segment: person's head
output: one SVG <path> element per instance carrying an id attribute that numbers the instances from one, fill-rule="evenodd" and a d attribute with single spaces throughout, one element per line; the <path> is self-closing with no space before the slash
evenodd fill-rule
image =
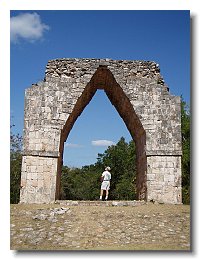
<path id="1" fill-rule="evenodd" d="M 106 171 L 110 171 L 111 169 L 108 165 L 105 169 Z"/>

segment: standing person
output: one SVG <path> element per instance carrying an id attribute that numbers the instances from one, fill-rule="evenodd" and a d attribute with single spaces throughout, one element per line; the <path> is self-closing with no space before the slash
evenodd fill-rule
<path id="1" fill-rule="evenodd" d="M 102 200 L 102 198 L 104 190 L 106 191 L 106 195 L 105 200 L 109 199 L 108 198 L 108 197 L 110 186 L 111 175 L 110 170 L 111 170 L 109 166 L 107 167 L 106 167 L 104 172 L 103 172 L 101 177 L 103 178 L 102 184 L 101 185 L 100 200 Z"/>

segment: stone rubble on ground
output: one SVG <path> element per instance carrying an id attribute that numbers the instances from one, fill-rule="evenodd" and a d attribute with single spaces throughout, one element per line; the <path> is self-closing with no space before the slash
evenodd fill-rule
<path id="1" fill-rule="evenodd" d="M 71 209 L 62 207 L 60 208 L 56 208 L 48 210 L 38 210 L 36 215 L 32 216 L 32 219 L 37 220 L 44 220 L 48 219 L 49 221 L 53 221 L 53 220 L 56 215 L 60 215 L 64 214 Z"/>
<path id="2" fill-rule="evenodd" d="M 24 211 L 17 210 L 16 205 L 11 212 L 11 249 L 20 250 L 69 250 L 116 249 L 122 249 L 128 245 L 129 251 L 136 246 L 140 246 L 141 250 L 145 250 L 147 246 L 151 245 L 151 250 L 159 246 L 157 245 L 167 246 L 167 249 L 189 250 L 190 246 L 190 215 L 189 211 L 175 212 L 167 208 L 164 213 L 151 208 L 147 211 L 142 211 L 140 207 L 148 207 L 145 205 L 138 207 L 124 206 L 110 207 L 86 206 L 78 205 L 80 206 L 58 207 L 46 209 L 35 209 Z M 162 207 L 162 205 L 153 205 L 153 207 Z"/>

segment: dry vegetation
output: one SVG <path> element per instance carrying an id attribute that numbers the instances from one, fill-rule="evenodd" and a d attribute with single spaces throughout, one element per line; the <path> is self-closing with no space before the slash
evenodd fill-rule
<path id="1" fill-rule="evenodd" d="M 160 205 L 150 204 L 134 207 L 126 206 L 128 207 L 84 206 L 75 206 L 63 207 L 57 204 L 41 205 L 33 204 L 29 205 L 21 204 L 16 205 L 11 205 L 11 249 L 18 250 L 190 250 L 190 207 L 187 205 Z"/>

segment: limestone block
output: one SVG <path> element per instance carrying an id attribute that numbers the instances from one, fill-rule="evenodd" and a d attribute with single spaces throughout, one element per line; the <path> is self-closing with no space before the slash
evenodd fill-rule
<path id="1" fill-rule="evenodd" d="M 33 165 L 31 165 L 30 168 L 31 173 L 36 173 L 36 170 L 37 166 Z"/>
<path id="2" fill-rule="evenodd" d="M 165 180 L 164 179 L 165 174 L 163 173 L 159 173 L 157 174 L 156 175 L 156 181 L 162 183 L 164 183 Z"/>
<path id="3" fill-rule="evenodd" d="M 23 171 L 24 175 L 27 170 L 27 168 L 26 161 L 22 159 L 22 164 L 21 171 L 22 173 Z"/>
<path id="4" fill-rule="evenodd" d="M 35 132 L 31 132 L 30 130 L 29 134 L 29 138 L 32 139 L 36 138 L 35 137 Z"/>
<path id="5" fill-rule="evenodd" d="M 35 173 L 31 173 L 31 179 L 33 180 L 37 180 L 38 179 L 38 175 L 37 172 L 33 172 Z"/>
<path id="6" fill-rule="evenodd" d="M 147 174 L 147 181 L 150 180 L 155 180 L 156 176 L 155 174 Z"/>
<path id="7" fill-rule="evenodd" d="M 38 187 L 38 183 L 37 179 L 32 179 L 29 181 L 29 185 L 32 187 Z"/>
<path id="8" fill-rule="evenodd" d="M 21 181 L 22 179 L 25 180 L 27 179 L 27 172 L 23 170 L 21 172 Z"/>
<path id="9" fill-rule="evenodd" d="M 32 178 L 32 173 L 31 172 L 27 172 L 27 180 L 31 180 Z"/>
<path id="10" fill-rule="evenodd" d="M 31 144 L 31 142 L 28 146 L 28 150 L 32 151 L 36 150 L 36 148 L 35 144 Z"/>
<path id="11" fill-rule="evenodd" d="M 175 177 L 176 176 L 172 175 L 165 174 L 164 179 L 165 182 L 169 182 L 174 183 L 175 179 Z"/>
<path id="12" fill-rule="evenodd" d="M 44 183 L 43 179 L 38 179 L 38 189 L 43 188 L 44 184 Z"/>
<path id="13" fill-rule="evenodd" d="M 38 164 L 39 166 L 43 166 L 44 164 L 44 160 L 40 157 L 38 160 Z"/>
<path id="14" fill-rule="evenodd" d="M 43 171 L 40 173 L 38 173 L 38 180 L 44 180 L 44 175 Z"/>
<path id="15" fill-rule="evenodd" d="M 177 204 L 182 204 L 182 189 L 179 185 L 179 187 L 174 187 L 174 203 Z"/>
<path id="16" fill-rule="evenodd" d="M 25 187 L 27 182 L 26 183 L 26 179 L 21 178 L 21 187 L 25 186 L 23 187 Z"/>
<path id="17" fill-rule="evenodd" d="M 52 158 L 49 158 L 46 162 L 47 167 L 48 166 L 52 166 Z"/>
<path id="18" fill-rule="evenodd" d="M 168 162 L 166 164 L 167 169 L 168 168 L 174 168 L 174 162 L 172 161 Z"/>
<path id="19" fill-rule="evenodd" d="M 42 174 L 43 170 L 43 165 L 40 165 L 38 161 L 37 172 L 40 173 L 41 172 Z"/>
<path id="20" fill-rule="evenodd" d="M 60 114 L 60 115 L 59 119 L 65 121 L 66 123 L 67 118 L 68 120 L 69 115 L 65 113 L 64 113 Z"/>
<path id="21" fill-rule="evenodd" d="M 31 179 L 28 183 L 28 194 L 32 194 L 31 197 L 33 197 L 33 195 L 35 192 L 35 187 L 30 184 L 32 184 L 31 181 Z"/>

